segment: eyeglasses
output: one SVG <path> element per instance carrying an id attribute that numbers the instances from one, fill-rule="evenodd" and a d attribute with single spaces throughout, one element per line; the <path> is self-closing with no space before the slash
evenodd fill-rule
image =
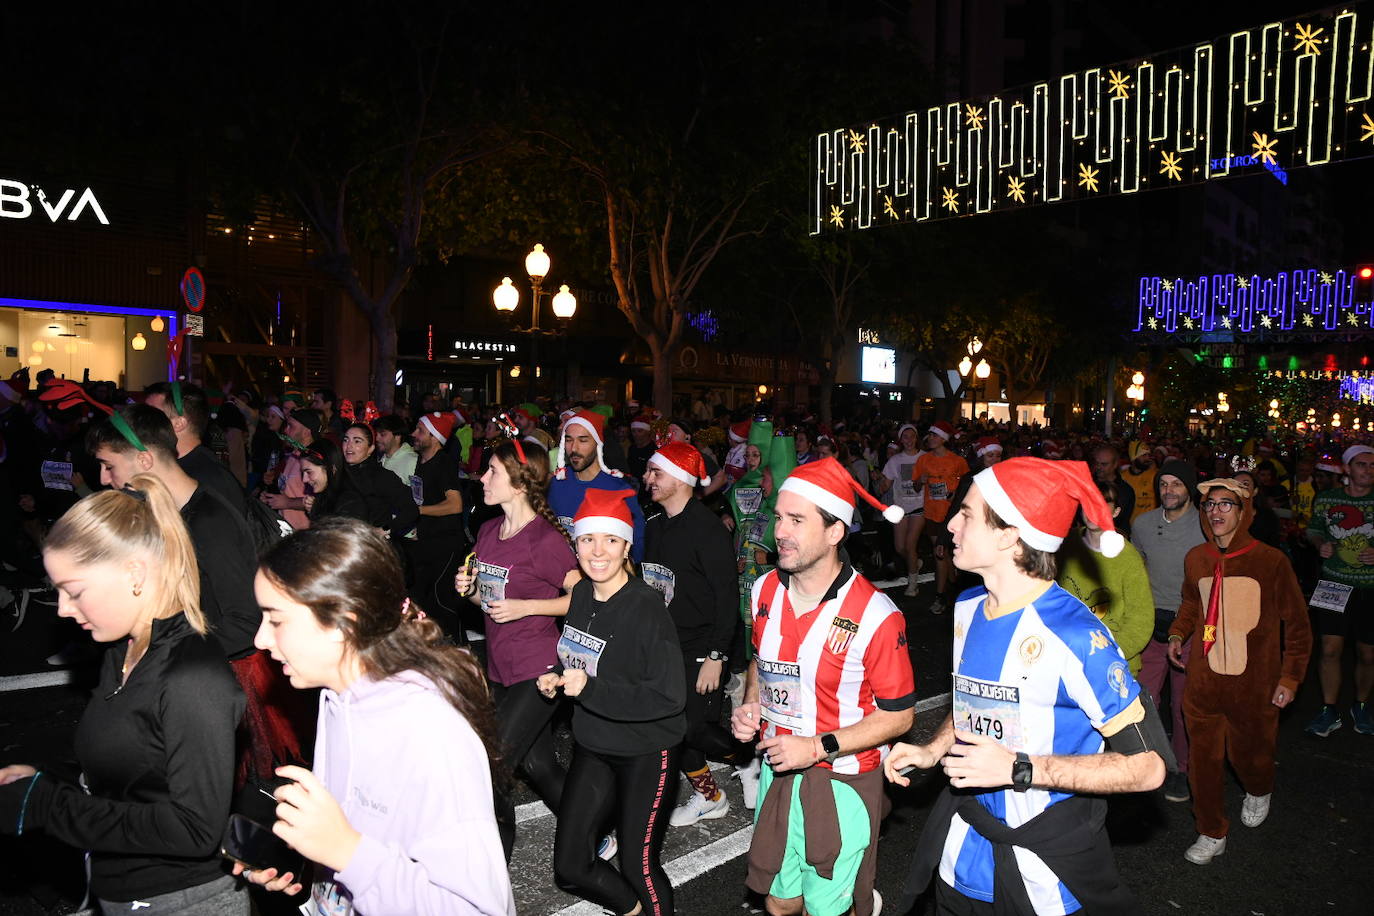
<path id="1" fill-rule="evenodd" d="M 1241 504 L 1233 501 L 1222 500 L 1218 501 L 1208 500 L 1201 503 L 1201 508 L 1205 511 L 1209 512 L 1215 509 L 1225 514 L 1231 512 Z"/>

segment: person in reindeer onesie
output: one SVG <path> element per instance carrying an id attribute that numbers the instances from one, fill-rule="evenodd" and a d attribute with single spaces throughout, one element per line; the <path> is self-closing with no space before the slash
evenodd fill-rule
<path id="1" fill-rule="evenodd" d="M 1248 827 L 1257 827 L 1267 818 L 1274 781 L 1274 761 L 1279 711 L 1291 702 L 1306 670 L 1312 641 L 1306 602 L 1290 563 L 1283 553 L 1252 538 L 1249 529 L 1253 514 L 1250 491 L 1231 478 L 1201 482 L 1200 519 L 1206 541 L 1186 554 L 1181 606 L 1169 633 L 1169 657 L 1174 666 L 1183 667 L 1182 646 L 1189 638 L 1196 641 L 1187 665 L 1184 711 L 1190 741 L 1189 774 L 1198 839 L 1185 851 L 1186 860 L 1203 866 L 1225 850 L 1229 824 L 1224 811 L 1224 765 L 1229 760 L 1246 792 L 1240 820 Z"/>

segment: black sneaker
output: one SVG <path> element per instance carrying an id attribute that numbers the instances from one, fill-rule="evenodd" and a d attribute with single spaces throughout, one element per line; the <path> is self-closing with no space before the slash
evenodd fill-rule
<path id="1" fill-rule="evenodd" d="M 1164 784 L 1164 796 L 1166 800 L 1173 802 L 1189 802 L 1191 797 L 1186 773 L 1172 773 L 1167 775 Z"/>

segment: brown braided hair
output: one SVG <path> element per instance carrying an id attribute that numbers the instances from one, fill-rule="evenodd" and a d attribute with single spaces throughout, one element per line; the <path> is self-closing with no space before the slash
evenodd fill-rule
<path id="1" fill-rule="evenodd" d="M 441 629 L 408 599 L 398 554 L 382 532 L 356 519 L 334 516 L 320 520 L 272 546 L 260 561 L 260 572 L 293 600 L 309 608 L 322 627 L 337 628 L 369 677 L 380 680 L 408 671 L 419 672 L 435 684 L 446 699 L 470 725 L 485 746 L 494 787 L 504 789 L 511 777 L 502 760 L 494 707 L 481 665 L 470 651 L 448 644 Z"/>
<path id="2" fill-rule="evenodd" d="M 540 445 L 532 441 L 526 441 L 521 444 L 526 461 L 522 463 L 514 443 L 510 439 L 500 440 L 493 450 L 492 460 L 500 460 L 510 478 L 511 486 L 523 494 L 535 512 L 562 534 L 570 549 L 576 551 L 570 534 L 559 521 L 549 505 L 547 496 L 551 478 L 550 463 L 547 451 Z"/>

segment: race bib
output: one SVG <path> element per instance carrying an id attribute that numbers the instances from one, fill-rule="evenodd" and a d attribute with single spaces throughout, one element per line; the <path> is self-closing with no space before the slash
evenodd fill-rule
<path id="1" fill-rule="evenodd" d="M 1326 580 L 1319 580 L 1310 601 L 1311 606 L 1340 613 L 1344 613 L 1353 590 L 1352 586 L 1342 584 Z"/>
<path id="2" fill-rule="evenodd" d="M 570 536 L 572 536 L 574 527 L 574 518 L 566 516 L 558 516 L 558 522 Z"/>
<path id="3" fill-rule="evenodd" d="M 58 490 L 73 491 L 71 480 L 74 465 L 70 462 L 45 460 L 42 464 L 41 471 L 44 488 Z"/>
<path id="4" fill-rule="evenodd" d="M 763 495 L 761 487 L 750 487 L 748 488 L 736 488 L 734 491 L 736 503 L 742 516 L 752 515 L 758 511 L 761 505 Z"/>
<path id="5" fill-rule="evenodd" d="M 910 479 L 902 479 L 898 481 L 896 490 L 898 499 L 913 500 L 918 494 L 917 488 L 915 482 Z"/>
<path id="6" fill-rule="evenodd" d="M 557 652 L 560 662 L 565 670 L 583 670 L 591 677 L 597 676 L 599 660 L 607 641 L 570 626 L 565 625 L 557 647 Z"/>
<path id="7" fill-rule="evenodd" d="M 949 498 L 949 491 L 946 482 L 936 482 L 932 481 L 928 483 L 929 489 L 929 498 L 933 501 L 947 501 Z"/>
<path id="8" fill-rule="evenodd" d="M 762 518 L 752 518 L 745 527 L 744 535 L 744 539 L 746 543 L 763 547 L 766 528 L 766 520 Z"/>
<path id="9" fill-rule="evenodd" d="M 1021 724 L 1019 690 L 1017 686 L 965 677 L 955 674 L 953 696 L 953 722 L 955 729 L 991 737 L 1004 747 L 1014 751 L 1026 747 Z"/>
<path id="10" fill-rule="evenodd" d="M 671 604 L 674 596 L 675 582 L 675 576 L 672 570 L 660 564 L 645 562 L 641 566 L 642 577 L 645 582 L 659 591 L 664 596 L 665 604 Z"/>
<path id="11" fill-rule="evenodd" d="M 411 475 L 409 480 L 412 498 L 416 505 L 423 505 L 424 493 L 423 480 L 417 475 Z"/>
<path id="12" fill-rule="evenodd" d="M 505 600 L 505 590 L 509 577 L 509 569 L 480 561 L 475 564 L 477 584 L 477 589 L 483 611 L 488 611 L 490 603 Z"/>
<path id="13" fill-rule="evenodd" d="M 801 700 L 801 677 L 800 664 L 796 662 L 776 662 L 759 658 L 756 662 L 760 688 L 760 702 L 764 717 L 769 723 L 795 731 L 803 727 Z"/>
<path id="14" fill-rule="evenodd" d="M 299 906 L 303 916 L 350 916 L 353 912 L 352 899 L 333 881 L 322 881 L 313 883 L 310 902 Z"/>

